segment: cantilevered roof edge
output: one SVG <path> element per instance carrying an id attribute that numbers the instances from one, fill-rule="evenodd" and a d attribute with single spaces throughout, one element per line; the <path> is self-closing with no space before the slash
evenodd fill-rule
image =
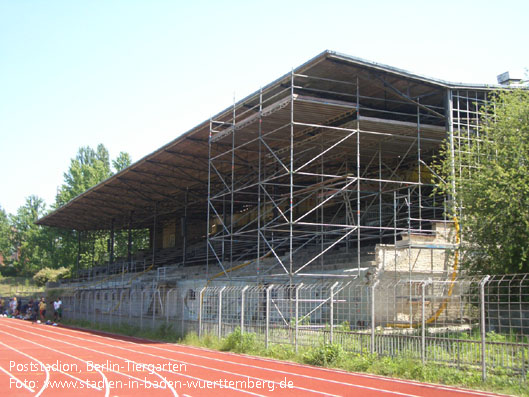
<path id="1" fill-rule="evenodd" d="M 505 86 L 494 84 L 473 84 L 456 82 L 452 82 L 423 75 L 414 73 L 404 69 L 398 68 L 384 64 L 371 61 L 361 58 L 352 56 L 338 52 L 328 50 L 326 52 L 330 58 L 339 59 L 351 63 L 357 64 L 366 67 L 366 68 L 377 69 L 384 72 L 393 74 L 410 79 L 417 80 L 427 83 L 443 86 L 447 88 L 462 89 L 466 88 L 473 89 L 505 89 Z"/>
<path id="2" fill-rule="evenodd" d="M 126 174 L 157 155 L 167 149 L 190 137 L 201 129 L 208 125 L 209 120 L 205 120 L 189 130 L 181 134 L 171 141 L 159 148 L 148 154 L 126 168 L 90 188 L 72 199 L 67 203 L 49 213 L 35 222 L 38 225 L 46 225 L 49 219 L 58 213 L 84 198 L 92 192 L 97 190 Z M 301 70 L 318 60 L 324 60 L 329 51 L 324 51 L 296 68 L 296 70 Z M 280 83 L 291 75 L 287 73 L 261 88 L 264 90 L 268 89 Z M 253 93 L 236 102 L 235 106 L 240 106 L 254 96 L 259 95 L 259 90 Z M 211 117 L 212 120 L 232 110 L 234 106 L 230 106 Z"/>
<path id="3" fill-rule="evenodd" d="M 238 101 L 233 105 L 226 108 L 213 116 L 209 120 L 205 120 L 189 130 L 181 134 L 171 141 L 145 156 L 130 166 L 101 182 L 77 196 L 65 204 L 39 219 L 35 223 L 39 225 L 48 225 L 52 226 L 54 222 L 49 222 L 57 213 L 64 210 L 101 188 L 127 174 L 164 151 L 191 137 L 207 126 L 211 120 L 222 116 L 233 110 L 233 106 L 238 107 L 242 105 L 253 98 L 258 97 L 261 90 L 265 91 L 290 79 L 291 72 L 288 72 L 256 91 Z M 428 77 L 412 73 L 406 70 L 393 67 L 383 64 L 374 62 L 333 51 L 326 50 L 293 69 L 293 73 L 301 73 L 311 66 L 327 59 L 333 59 L 367 68 L 379 70 L 386 73 L 397 75 L 401 77 L 449 88 L 462 88 L 485 89 L 506 88 L 498 85 L 486 85 L 454 83 Z"/>

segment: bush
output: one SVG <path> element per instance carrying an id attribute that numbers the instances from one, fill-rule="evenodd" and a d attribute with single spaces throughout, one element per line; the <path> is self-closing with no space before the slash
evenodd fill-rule
<path id="1" fill-rule="evenodd" d="M 341 345 L 336 343 L 321 343 L 320 345 L 308 351 L 303 357 L 303 361 L 308 364 L 322 366 L 331 366 L 335 365 L 341 361 L 344 357 L 344 353 L 343 349 Z"/>
<path id="2" fill-rule="evenodd" d="M 238 327 L 222 341 L 222 345 L 220 350 L 225 351 L 231 351 L 239 353 L 246 353 L 255 352 L 259 350 L 258 342 L 256 340 L 256 335 L 253 333 L 241 333 L 240 327 Z"/>
<path id="3" fill-rule="evenodd" d="M 349 353 L 343 361 L 341 367 L 349 371 L 360 372 L 369 372 L 369 370 L 372 366 L 379 358 L 376 354 L 371 354 L 367 352 L 361 353 Z"/>
<path id="4" fill-rule="evenodd" d="M 35 283 L 40 286 L 44 286 L 48 282 L 55 282 L 62 278 L 66 277 L 69 273 L 69 269 L 65 267 L 61 267 L 57 269 L 52 269 L 47 267 L 38 271 L 33 277 Z"/>
<path id="5" fill-rule="evenodd" d="M 221 343 L 218 337 L 209 333 L 207 333 L 199 337 L 196 332 L 189 332 L 182 338 L 178 342 L 186 345 L 190 345 L 212 349 L 220 350 Z"/>
<path id="6" fill-rule="evenodd" d="M 262 353 L 264 356 L 282 360 L 291 360 L 295 359 L 296 354 L 295 349 L 292 345 L 286 344 L 271 344 L 267 350 L 263 349 Z"/>

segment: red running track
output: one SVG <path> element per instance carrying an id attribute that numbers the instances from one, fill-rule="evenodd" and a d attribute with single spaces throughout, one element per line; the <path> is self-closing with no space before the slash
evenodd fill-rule
<path id="1" fill-rule="evenodd" d="M 158 396 L 337 396 L 425 396 L 432 397 L 445 396 L 499 396 L 496 394 L 387 378 L 309 366 L 174 344 L 162 343 L 147 340 L 39 324 L 7 318 L 0 318 L 0 388 L 10 396 L 137 396 L 141 395 Z"/>

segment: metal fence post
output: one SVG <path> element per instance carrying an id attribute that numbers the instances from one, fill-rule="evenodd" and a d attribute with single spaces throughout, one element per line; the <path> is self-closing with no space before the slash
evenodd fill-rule
<path id="1" fill-rule="evenodd" d="M 125 290 L 121 289 L 119 295 L 119 314 L 118 312 L 119 325 L 121 328 L 122 318 L 122 309 L 123 295 L 124 291 Z"/>
<path id="2" fill-rule="evenodd" d="M 198 322 L 198 336 L 201 337 L 202 335 L 202 310 L 203 296 L 204 292 L 206 289 L 206 287 L 204 287 L 200 290 L 199 295 L 199 303 Z"/>
<path id="3" fill-rule="evenodd" d="M 270 291 L 273 287 L 275 285 L 271 284 L 266 290 L 266 304 L 265 325 L 266 323 L 265 330 L 265 348 L 268 349 L 269 345 L 269 332 L 270 312 Z"/>
<path id="4" fill-rule="evenodd" d="M 374 284 L 370 287 L 371 291 L 371 314 L 370 312 L 371 317 L 370 321 L 371 325 L 371 343 L 370 350 L 371 354 L 375 354 L 375 289 L 378 284 L 380 280 L 377 279 Z"/>
<path id="5" fill-rule="evenodd" d="M 297 354 L 298 350 L 298 344 L 299 332 L 298 334 L 299 328 L 299 289 L 302 287 L 303 283 L 300 283 L 295 289 L 295 351 Z"/>
<path id="6" fill-rule="evenodd" d="M 226 286 L 224 286 L 220 289 L 219 293 L 218 304 L 218 334 L 219 340 L 222 336 L 222 296 L 223 292 L 226 288 Z"/>
<path id="7" fill-rule="evenodd" d="M 169 312 L 168 307 L 169 297 L 172 290 L 173 292 L 173 289 L 171 289 L 167 292 L 166 296 L 165 305 L 166 322 L 166 326 L 168 325 L 169 321 Z"/>
<path id="8" fill-rule="evenodd" d="M 425 289 L 428 283 L 429 282 L 422 282 L 421 285 L 421 358 L 423 366 L 425 363 L 425 348 L 426 350 L 425 341 L 425 328 L 426 324 L 425 315 Z"/>
<path id="9" fill-rule="evenodd" d="M 74 297 L 73 302 L 73 317 L 76 321 L 77 318 L 76 311 L 76 305 L 77 307 L 76 303 L 77 301 L 76 296 L 78 292 L 79 291 L 75 291 L 73 297 Z"/>
<path id="10" fill-rule="evenodd" d="M 241 294 L 241 304 L 240 323 L 240 330 L 242 335 L 244 332 L 244 322 L 245 300 L 244 302 L 245 296 L 245 291 L 250 287 L 247 285 L 242 289 Z"/>
<path id="11" fill-rule="evenodd" d="M 154 280 L 153 279 L 152 294 L 152 320 L 151 329 L 153 329 L 154 331 L 155 326 L 156 306 L 156 295 L 158 291 L 155 287 L 156 284 Z"/>
<path id="12" fill-rule="evenodd" d="M 489 280 L 490 276 L 486 275 L 480 283 L 480 320 L 481 342 L 481 356 L 482 376 L 482 380 L 485 381 L 487 376 L 486 371 L 486 338 L 485 315 L 485 298 L 484 287 L 487 281 Z"/>
<path id="13" fill-rule="evenodd" d="M 143 288 L 140 293 L 140 330 L 143 330 L 143 297 L 144 293 Z"/>
<path id="14" fill-rule="evenodd" d="M 522 370 L 521 368 L 522 376 L 522 380 L 526 381 L 526 376 L 525 359 L 525 348 L 522 343 L 522 350 L 521 348 L 522 358 Z"/>
<path id="15" fill-rule="evenodd" d="M 181 303 L 182 307 L 181 320 L 181 336 L 184 337 L 185 335 L 185 295 L 180 292 Z M 184 293 L 187 294 L 187 292 Z"/>
<path id="16" fill-rule="evenodd" d="M 113 313 L 114 297 L 114 293 L 112 290 L 110 293 L 109 291 L 110 297 L 110 303 L 108 312 L 109 314 L 109 322 L 110 326 L 112 326 L 113 320 Z"/>
<path id="17" fill-rule="evenodd" d="M 331 344 L 333 343 L 333 339 L 334 319 L 334 291 L 335 287 L 339 284 L 336 282 L 331 286 L 330 291 L 330 335 L 329 333 L 330 338 L 329 340 Z"/>
<path id="18" fill-rule="evenodd" d="M 132 291 L 132 287 L 133 286 L 129 287 L 129 292 L 128 290 L 129 298 L 129 307 L 128 320 L 129 326 L 132 322 L 131 323 L 132 309 L 132 295 L 133 297 Z"/>

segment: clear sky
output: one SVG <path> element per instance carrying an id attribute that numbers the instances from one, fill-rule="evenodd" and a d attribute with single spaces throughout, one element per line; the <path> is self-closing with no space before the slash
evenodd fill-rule
<path id="1" fill-rule="evenodd" d="M 0 206 L 12 214 L 33 193 L 51 204 L 70 162 L 80 146 L 104 144 L 114 159 L 120 151 L 130 152 L 134 162 L 232 104 L 234 98 L 241 99 L 326 49 L 332 50 L 444 80 L 471 83 L 496 83 L 496 75 L 508 70 L 523 70 L 529 66 L 529 2 L 525 0 L 436 1 L 276 0 L 259 1 L 145 0 L 0 0 Z"/>

